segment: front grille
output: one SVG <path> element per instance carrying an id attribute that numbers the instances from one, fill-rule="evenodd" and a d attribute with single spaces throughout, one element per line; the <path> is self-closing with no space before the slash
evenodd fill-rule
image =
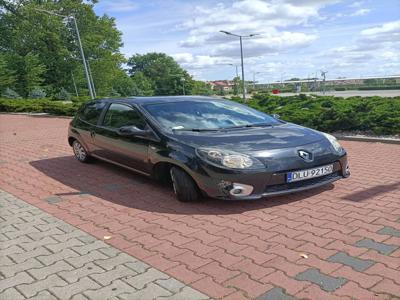
<path id="1" fill-rule="evenodd" d="M 328 182 L 332 180 L 339 179 L 342 177 L 339 172 L 334 172 L 334 173 L 327 175 L 319 177 L 301 181 L 295 182 L 276 185 L 271 186 L 267 186 L 265 190 L 265 193 L 273 193 L 282 191 L 286 191 L 295 190 L 301 188 L 310 187 L 314 185 L 321 184 Z"/>

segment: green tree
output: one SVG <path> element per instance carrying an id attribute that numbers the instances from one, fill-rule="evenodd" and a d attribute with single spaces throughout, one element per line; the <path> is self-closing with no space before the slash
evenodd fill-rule
<path id="1" fill-rule="evenodd" d="M 45 70 L 42 76 L 43 80 L 42 84 L 54 95 L 63 87 L 72 92 L 73 87 L 71 74 L 74 74 L 80 94 L 87 94 L 87 85 L 81 58 L 77 44 L 76 33 L 71 20 L 47 14 L 40 10 L 52 11 L 64 15 L 75 16 L 77 21 L 86 57 L 90 62 L 93 76 L 99 95 L 107 95 L 111 90 L 116 77 L 120 76 L 121 66 L 125 61 L 119 50 L 122 45 L 121 34 L 116 27 L 114 18 L 105 15 L 97 16 L 92 8 L 98 1 L 68 0 L 55 1 L 49 0 L 0 0 L 0 52 L 6 53 L 15 58 L 24 58 L 29 54 L 36 56 L 39 65 L 43 65 Z M 20 85 L 19 88 L 26 92 L 30 87 Z M 13 69 L 18 73 L 19 69 Z"/>
<path id="2" fill-rule="evenodd" d="M 213 92 L 211 88 L 211 85 L 205 82 L 196 80 L 195 82 L 194 80 L 193 87 L 191 93 L 194 95 L 211 95 Z"/>
<path id="3" fill-rule="evenodd" d="M 154 91 L 153 89 L 151 80 L 146 77 L 141 71 L 137 71 L 132 77 L 132 80 L 136 88 L 136 90 L 134 94 L 140 96 L 150 96 L 154 95 Z"/>
<path id="4" fill-rule="evenodd" d="M 133 78 L 137 72 L 143 73 L 144 77 L 151 82 L 151 85 L 155 95 L 179 95 L 183 94 L 183 83 L 185 86 L 185 94 L 192 94 L 193 82 L 192 77 L 183 69 L 179 65 L 173 58 L 163 53 L 148 53 L 143 55 L 139 54 L 133 55 L 128 61 L 129 73 Z M 137 80 L 135 80 L 136 84 Z"/>
<path id="5" fill-rule="evenodd" d="M 16 79 L 15 75 L 15 71 L 11 70 L 9 66 L 9 64 L 7 60 L 6 55 L 2 54 L 0 54 L 0 94 L 8 88 L 14 88 L 14 86 Z"/>

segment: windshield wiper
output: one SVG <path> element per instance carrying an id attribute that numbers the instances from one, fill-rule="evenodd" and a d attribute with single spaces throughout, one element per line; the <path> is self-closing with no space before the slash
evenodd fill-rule
<path id="1" fill-rule="evenodd" d="M 230 129 L 243 128 L 260 127 L 272 127 L 273 125 L 269 123 L 257 123 L 259 124 L 255 123 L 257 124 L 250 124 L 235 126 L 223 128 L 226 129 Z"/>
<path id="2" fill-rule="evenodd" d="M 171 129 L 174 131 L 189 131 L 198 132 L 215 131 L 219 131 L 222 129 L 213 129 L 201 128 L 197 128 L 187 129 L 184 128 L 180 129 Z"/>

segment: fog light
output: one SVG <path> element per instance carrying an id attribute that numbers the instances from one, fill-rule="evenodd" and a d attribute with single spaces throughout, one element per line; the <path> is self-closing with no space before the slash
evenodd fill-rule
<path id="1" fill-rule="evenodd" d="M 237 183 L 233 183 L 232 186 L 231 190 L 229 191 L 231 195 L 236 196 L 247 196 L 251 194 L 253 190 L 253 186 L 242 184 Z"/>
<path id="2" fill-rule="evenodd" d="M 346 177 L 350 176 L 350 169 L 348 164 L 346 164 L 345 172 L 344 173 L 344 177 Z"/>

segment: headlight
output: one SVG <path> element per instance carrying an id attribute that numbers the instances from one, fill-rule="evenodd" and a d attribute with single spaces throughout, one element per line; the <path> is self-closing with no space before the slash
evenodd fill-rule
<path id="1" fill-rule="evenodd" d="M 260 161 L 245 154 L 238 153 L 233 151 L 211 148 L 197 148 L 196 151 L 198 156 L 209 163 L 220 167 L 224 167 L 232 169 L 255 169 L 266 168 Z"/>
<path id="2" fill-rule="evenodd" d="M 329 141 L 333 147 L 336 152 L 341 153 L 343 150 L 342 146 L 340 144 L 335 137 L 329 134 L 325 133 L 323 133 L 325 136 Z"/>

